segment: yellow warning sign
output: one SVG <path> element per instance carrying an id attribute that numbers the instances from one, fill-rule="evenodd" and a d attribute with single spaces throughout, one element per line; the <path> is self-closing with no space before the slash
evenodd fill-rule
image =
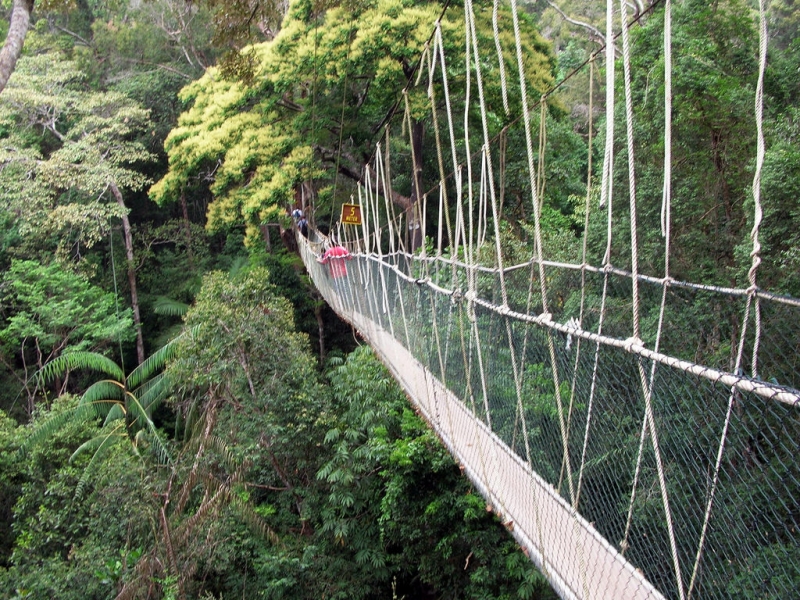
<path id="1" fill-rule="evenodd" d="M 358 225 L 362 224 L 360 205 L 352 204 L 343 204 L 342 207 L 341 218 L 340 220 L 342 224 Z"/>

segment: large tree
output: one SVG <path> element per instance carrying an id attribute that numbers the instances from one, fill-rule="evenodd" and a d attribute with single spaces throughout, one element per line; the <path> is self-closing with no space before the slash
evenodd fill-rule
<path id="1" fill-rule="evenodd" d="M 209 227 L 245 223 L 252 239 L 260 234 L 259 226 L 284 211 L 302 185 L 313 182 L 312 193 L 322 193 L 316 207 L 318 214 L 333 214 L 337 204 L 352 194 L 337 178 L 361 179 L 384 123 L 403 116 L 402 89 L 415 72 L 422 50 L 442 9 L 438 3 L 386 0 L 373 4 L 345 4 L 322 8 L 306 0 L 293 3 L 279 35 L 271 42 L 252 47 L 244 52 L 253 67 L 247 78 L 228 80 L 212 68 L 202 79 L 182 90 L 182 99 L 191 105 L 165 143 L 170 161 L 170 172 L 150 190 L 157 202 L 176 201 L 201 178 L 210 181 L 215 199 L 209 210 Z M 431 105 L 423 91 L 410 93 L 410 139 L 399 142 L 406 160 L 394 171 L 399 175 L 388 194 L 406 214 L 410 227 L 419 222 L 416 204 L 425 183 L 423 137 Z M 553 65 L 548 46 L 524 18 L 524 42 L 531 96 L 537 97 L 552 80 Z M 464 53 L 464 10 L 450 6 L 442 22 L 446 46 Z M 497 67 L 488 66 L 485 75 L 486 94 L 497 130 L 514 115 L 502 114 Z M 497 55 L 491 33 L 491 11 L 488 6 L 476 6 L 480 42 L 488 56 Z M 509 71 L 513 68 L 513 39 L 501 38 Z M 464 80 L 450 81 L 455 98 Z"/>
<path id="2" fill-rule="evenodd" d="M 136 345 L 138 361 L 143 362 L 145 355 L 136 279 L 132 231 L 123 191 L 141 189 L 149 180 L 132 167 L 151 160 L 153 155 L 134 137 L 147 126 L 148 113 L 124 95 L 111 92 L 92 92 L 85 89 L 85 78 L 75 64 L 54 53 L 21 59 L 18 70 L 0 99 L 0 122 L 4 127 L 5 140 L 0 160 L 0 186 L 6 197 L 6 211 L 16 214 L 29 238 L 48 232 L 57 240 L 58 252 L 63 260 L 80 259 L 82 250 L 92 246 L 105 236 L 115 218 L 120 219 L 127 262 L 126 269 L 137 337 Z M 49 250 L 40 245 L 40 252 Z"/>

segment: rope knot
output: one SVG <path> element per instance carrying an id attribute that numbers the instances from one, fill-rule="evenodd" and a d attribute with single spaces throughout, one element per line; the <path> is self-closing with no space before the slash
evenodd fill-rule
<path id="1" fill-rule="evenodd" d="M 546 323 L 551 323 L 552 321 L 552 314 L 548 312 L 546 313 L 541 313 L 538 318 L 542 321 Z"/>
<path id="2" fill-rule="evenodd" d="M 504 316 L 508 315 L 511 311 L 510 307 L 506 304 L 505 304 L 498 306 L 496 310 L 499 314 Z"/>
<path id="3" fill-rule="evenodd" d="M 633 336 L 628 338 L 624 341 L 624 348 L 626 352 L 631 353 L 636 349 L 643 349 L 644 347 L 643 341 L 637 337 Z"/>

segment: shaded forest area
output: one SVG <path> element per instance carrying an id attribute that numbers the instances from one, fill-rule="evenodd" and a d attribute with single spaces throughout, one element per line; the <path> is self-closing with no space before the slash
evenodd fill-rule
<path id="1" fill-rule="evenodd" d="M 11 598 L 554 598 L 546 583 L 489 510 L 380 364 L 323 302 L 291 248 L 290 208 L 302 203 L 320 228 L 332 227 L 410 75 L 443 5 L 406 0 L 345 3 L 151 0 L 141 3 L 78 1 L 35 4 L 23 50 L 0 97 L 0 510 L 0 595 Z M 756 137 L 752 101 L 757 74 L 757 14 L 746 0 L 674 2 L 676 130 L 674 278 L 732 286 L 746 286 Z M 770 45 L 766 86 L 763 251 L 760 286 L 800 297 L 800 79 L 800 13 L 790 0 L 770 3 Z M 573 249 L 586 189 L 589 115 L 597 132 L 605 119 L 597 76 L 594 106 L 588 105 L 588 70 L 563 85 L 548 107 L 547 190 L 543 212 L 548 245 Z M 603 15 L 574 0 L 531 5 L 523 22 L 530 95 L 537 98 L 599 48 Z M 660 76 L 636 83 L 637 151 L 645 231 L 639 251 L 647 271 L 657 273 L 663 259 L 658 225 L 661 191 Z M 435 152 L 415 152 L 399 134 L 391 138 L 394 201 L 406 214 L 438 175 Z M 503 243 L 510 257 L 531 255 L 523 158 L 512 158 Z M 662 56 L 658 5 L 632 30 L 637 73 L 655 73 Z M 463 46 L 463 7 L 452 5 L 441 24 L 452 47 Z M 502 114 L 498 85 L 487 85 L 498 129 L 519 115 L 519 105 Z M 424 148 L 426 109 L 412 96 L 409 123 Z M 477 3 L 480 43 L 491 44 L 491 3 Z M 733 351 L 727 340 L 716 338 L 702 352 L 725 365 Z M 605 248 L 598 225 L 588 251 L 600 257 Z M 688 306 L 687 322 L 705 308 Z"/>

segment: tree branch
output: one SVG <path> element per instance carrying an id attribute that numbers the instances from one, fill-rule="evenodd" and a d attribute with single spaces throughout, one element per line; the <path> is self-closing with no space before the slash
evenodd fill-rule
<path id="1" fill-rule="evenodd" d="M 547 0 L 548 5 L 554 9 L 563 19 L 569 23 L 585 29 L 589 31 L 590 37 L 601 44 L 605 44 L 605 35 L 598 29 L 590 24 L 571 18 L 556 4 L 551 0 Z"/>
<path id="2" fill-rule="evenodd" d="M 352 154 L 345 152 L 337 152 L 331 149 L 318 146 L 314 146 L 314 150 L 318 152 L 322 161 L 336 165 L 339 173 L 352 180 L 358 182 L 363 182 L 366 174 L 368 171 L 373 182 L 378 175 L 370 165 L 358 160 Z M 405 210 L 409 210 L 414 203 L 411 197 L 403 195 L 392 189 L 387 190 L 390 200 Z M 379 185 L 378 194 L 384 196 L 384 189 Z M 343 158 L 348 162 L 337 161 L 337 158 Z"/>

